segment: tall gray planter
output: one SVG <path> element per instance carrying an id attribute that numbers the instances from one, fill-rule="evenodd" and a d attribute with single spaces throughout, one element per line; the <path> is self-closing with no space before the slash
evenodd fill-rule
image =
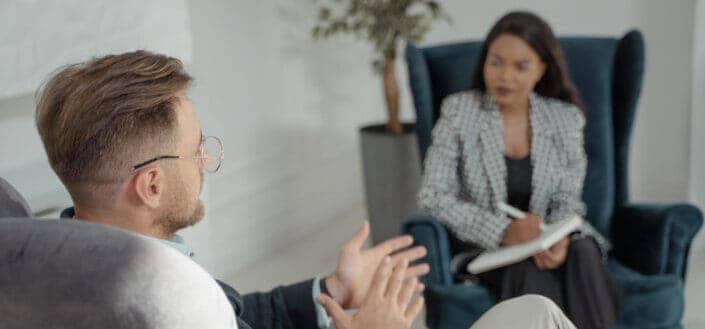
<path id="1" fill-rule="evenodd" d="M 377 243 L 398 235 L 403 219 L 417 210 L 416 197 L 420 185 L 421 175 L 421 166 L 416 135 L 413 124 L 404 124 L 404 132 L 400 135 L 389 134 L 384 129 L 384 125 L 375 125 L 362 127 L 360 131 L 362 158 L 364 174 L 365 194 L 373 242 Z"/>

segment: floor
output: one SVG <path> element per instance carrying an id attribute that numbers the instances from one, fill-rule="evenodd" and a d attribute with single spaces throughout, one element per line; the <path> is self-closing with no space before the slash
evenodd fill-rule
<path id="1" fill-rule="evenodd" d="M 266 290 L 281 284 L 291 283 L 318 275 L 324 275 L 331 272 L 335 267 L 339 246 L 350 238 L 357 229 L 360 223 L 360 218 L 364 218 L 364 213 L 360 211 L 349 215 L 335 223 L 295 245 L 282 251 L 265 262 L 260 262 L 246 270 L 236 274 L 228 281 L 241 291 L 245 293 L 260 290 Z M 686 288 L 686 308 L 683 323 L 685 329 L 698 329 L 705 328 L 705 314 L 703 307 L 705 301 L 705 250 L 697 250 L 691 256 L 691 260 Z M 425 328 L 422 315 L 413 326 L 417 329 Z"/>

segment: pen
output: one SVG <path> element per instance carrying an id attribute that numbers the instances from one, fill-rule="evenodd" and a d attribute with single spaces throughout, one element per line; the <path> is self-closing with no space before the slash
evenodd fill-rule
<path id="1" fill-rule="evenodd" d="M 498 202 L 497 204 L 497 208 L 509 216 L 515 219 L 521 219 L 525 217 L 526 215 L 524 212 L 514 207 L 502 202 Z M 545 229 L 545 225 L 542 223 L 540 223 L 540 228 L 542 231 Z"/>
<path id="2" fill-rule="evenodd" d="M 498 209 L 511 217 L 515 219 L 521 219 L 525 217 L 526 215 L 524 212 L 503 202 L 499 202 L 497 205 Z"/>

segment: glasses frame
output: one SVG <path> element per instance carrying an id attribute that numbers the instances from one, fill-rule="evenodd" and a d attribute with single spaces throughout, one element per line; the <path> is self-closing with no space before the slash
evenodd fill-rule
<path id="1" fill-rule="evenodd" d="M 170 155 L 163 155 L 155 157 L 135 165 L 131 167 L 131 172 L 134 172 L 148 165 L 160 160 L 169 159 L 188 159 L 197 160 L 201 161 L 208 158 L 205 154 L 204 148 L 206 141 L 210 139 L 215 141 L 219 147 L 219 151 L 217 155 L 214 159 L 211 159 L 211 161 L 218 161 L 218 164 L 216 168 L 212 170 L 208 170 L 204 165 L 204 170 L 210 173 L 214 173 L 218 171 L 222 165 L 222 161 L 224 157 L 224 151 L 222 141 L 218 137 L 214 136 L 203 136 L 201 140 L 199 148 L 199 152 L 201 155 L 188 156 Z"/>

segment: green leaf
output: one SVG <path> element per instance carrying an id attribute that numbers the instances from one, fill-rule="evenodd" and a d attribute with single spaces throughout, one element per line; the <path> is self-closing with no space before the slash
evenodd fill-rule
<path id="1" fill-rule="evenodd" d="M 322 35 L 322 27 L 320 26 L 315 26 L 312 30 L 312 35 L 314 38 L 319 39 Z"/>
<path id="2" fill-rule="evenodd" d="M 331 17 L 331 13 L 330 9 L 325 7 L 321 7 L 319 11 L 319 19 L 323 21 L 327 20 Z"/>
<path id="3" fill-rule="evenodd" d="M 349 33 L 366 40 L 371 43 L 378 55 L 382 57 L 390 49 L 394 49 L 401 39 L 419 42 L 430 29 L 432 22 L 440 18 L 445 18 L 450 22 L 449 18 L 443 10 L 440 1 L 432 0 L 313 0 L 317 4 L 326 3 L 326 5 L 320 5 L 318 15 L 319 27 L 313 29 L 312 34 L 317 38 L 323 38 L 340 33 Z"/>

